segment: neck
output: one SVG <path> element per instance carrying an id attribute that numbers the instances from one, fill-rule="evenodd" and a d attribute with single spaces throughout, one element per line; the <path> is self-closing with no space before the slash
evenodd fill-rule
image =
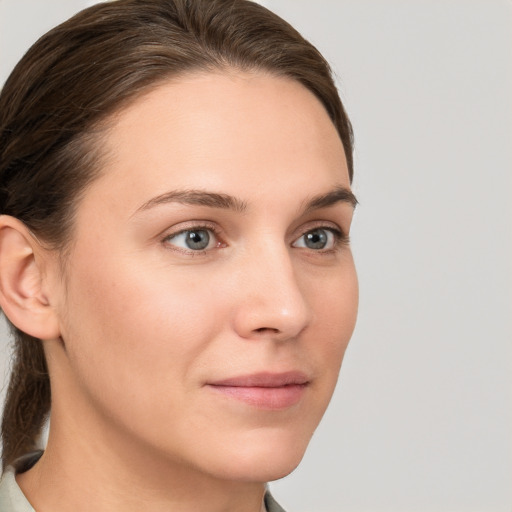
<path id="1" fill-rule="evenodd" d="M 28 500 L 36 510 L 68 511 L 133 512 L 144 510 L 151 512 L 177 511 L 184 512 L 264 512 L 263 498 L 266 486 L 262 483 L 233 481 L 211 476 L 145 447 L 138 447 L 118 433 L 114 436 L 99 429 L 79 428 L 64 428 L 55 421 L 51 426 L 46 451 L 32 469 L 17 476 L 17 481 Z"/>
<path id="2" fill-rule="evenodd" d="M 50 510 L 57 512 L 73 510 L 77 512 L 94 510 L 100 512 L 132 512 L 143 510 L 154 512 L 167 512 L 175 510 L 182 512 L 264 512 L 263 497 L 266 488 L 261 484 L 252 484 L 223 481 L 198 475 L 192 477 L 191 472 L 183 469 L 176 471 L 168 470 L 166 474 L 160 473 L 155 475 L 155 468 L 149 468 L 134 461 L 125 460 L 121 469 L 116 464 L 94 463 L 90 454 L 76 460 L 79 451 L 67 452 L 64 459 L 60 453 L 56 453 L 49 442 L 47 450 L 33 468 L 17 477 L 18 483 L 27 498 L 36 510 Z M 66 464 L 66 460 L 70 462 L 81 461 L 76 464 Z"/>

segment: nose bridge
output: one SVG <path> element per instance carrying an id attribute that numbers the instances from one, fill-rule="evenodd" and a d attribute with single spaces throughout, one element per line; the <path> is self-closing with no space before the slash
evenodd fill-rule
<path id="1" fill-rule="evenodd" d="M 244 286 L 242 286 L 242 296 L 238 302 L 236 318 L 236 327 L 240 335 L 244 337 L 267 335 L 284 339 L 292 338 L 298 335 L 308 324 L 311 314 L 307 299 L 298 277 L 290 252 L 284 243 L 279 244 L 266 244 L 265 248 L 253 253 L 247 258 L 244 273 Z"/>

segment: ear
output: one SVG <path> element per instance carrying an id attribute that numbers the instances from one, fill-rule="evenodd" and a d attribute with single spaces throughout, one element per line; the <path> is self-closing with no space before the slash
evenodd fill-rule
<path id="1" fill-rule="evenodd" d="M 60 336 L 59 322 L 51 303 L 44 291 L 44 267 L 45 259 L 50 257 L 49 251 L 45 250 L 22 222 L 15 218 L 0 214 L 0 306 L 9 320 L 22 331 L 32 336 L 43 340 L 56 339 Z"/>

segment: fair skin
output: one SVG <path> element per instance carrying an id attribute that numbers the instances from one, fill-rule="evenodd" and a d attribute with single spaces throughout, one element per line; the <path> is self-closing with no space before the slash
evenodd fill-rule
<path id="1" fill-rule="evenodd" d="M 260 512 L 265 482 L 285 476 L 297 466 L 334 390 L 341 362 L 355 323 L 358 292 L 356 275 L 348 238 L 354 208 L 345 157 L 340 139 L 323 106 L 305 87 L 293 81 L 256 72 L 195 73 L 164 83 L 115 116 L 103 140 L 107 157 L 103 174 L 88 188 L 79 203 L 64 277 L 58 255 L 45 249 L 15 219 L 2 219 L 0 250 L 16 247 L 29 263 L 2 284 L 2 305 L 8 314 L 8 290 L 24 279 L 23 296 L 31 299 L 22 310 L 11 308 L 22 329 L 44 340 L 52 384 L 52 419 L 47 451 L 33 469 L 16 478 L 36 510 L 69 511 Z"/>

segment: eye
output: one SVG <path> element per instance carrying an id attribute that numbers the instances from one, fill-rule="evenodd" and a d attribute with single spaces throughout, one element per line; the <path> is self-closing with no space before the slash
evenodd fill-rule
<path id="1" fill-rule="evenodd" d="M 210 229 L 202 227 L 187 229 L 174 234 L 166 237 L 165 242 L 182 249 L 193 251 L 203 251 L 209 249 L 218 245 L 214 232 Z"/>
<path id="2" fill-rule="evenodd" d="M 337 240 L 343 235 L 330 228 L 316 228 L 306 232 L 291 245 L 294 247 L 305 248 L 315 250 L 329 250 L 335 248 Z"/>

